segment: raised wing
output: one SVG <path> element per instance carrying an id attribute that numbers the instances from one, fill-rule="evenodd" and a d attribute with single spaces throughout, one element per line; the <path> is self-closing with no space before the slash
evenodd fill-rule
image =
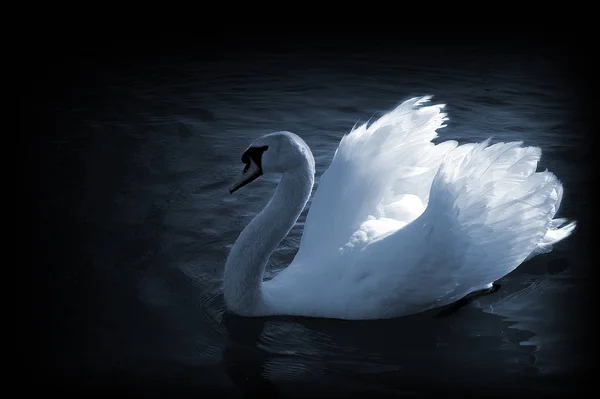
<path id="1" fill-rule="evenodd" d="M 432 180 L 446 153 L 458 144 L 450 141 L 435 146 L 431 141 L 437 136 L 436 130 L 444 126 L 446 115 L 442 112 L 443 104 L 422 106 L 431 99 L 427 96 L 408 100 L 370 125 L 364 124 L 354 129 L 342 138 L 331 164 L 322 176 L 306 220 L 298 256 L 311 254 L 323 259 L 338 254 L 342 251 L 355 249 L 356 243 L 363 243 L 398 229 L 416 218 L 423 210 L 428 200 Z"/>

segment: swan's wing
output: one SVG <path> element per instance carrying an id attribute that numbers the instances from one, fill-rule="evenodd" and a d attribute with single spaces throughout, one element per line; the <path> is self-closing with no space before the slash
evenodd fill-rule
<path id="1" fill-rule="evenodd" d="M 450 152 L 436 175 L 432 184 L 429 203 L 424 213 L 412 223 L 388 236 L 369 243 L 351 267 L 355 271 L 368 270 L 374 262 L 387 270 L 374 285 L 397 284 L 387 288 L 391 293 L 395 288 L 417 306 L 426 306 L 426 299 L 441 298 L 448 304 L 476 289 L 480 289 L 508 274 L 533 253 L 568 236 L 575 226 L 574 222 L 562 227 L 565 219 L 552 219 L 560 206 L 563 189 L 555 175 L 547 171 L 535 172 L 542 151 L 535 147 L 522 147 L 521 142 L 489 144 L 485 143 L 461 146 Z M 438 290 L 436 295 L 425 291 Z M 419 302 L 422 295 L 425 302 Z"/>
<path id="2" fill-rule="evenodd" d="M 442 112 L 443 104 L 423 106 L 431 97 L 409 99 L 370 125 L 365 124 L 354 129 L 342 138 L 331 164 L 321 178 L 308 213 L 298 255 L 312 254 L 322 259 L 338 254 L 344 248 L 354 248 L 353 243 L 373 239 L 396 230 L 417 217 L 423 210 L 428 200 L 431 183 L 445 153 L 457 146 L 456 142 L 446 142 L 436 146 L 430 141 L 437 136 L 436 129 L 443 127 L 447 116 Z"/>

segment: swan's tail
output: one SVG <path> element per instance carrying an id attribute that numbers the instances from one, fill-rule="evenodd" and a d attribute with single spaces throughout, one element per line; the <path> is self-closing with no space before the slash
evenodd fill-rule
<path id="1" fill-rule="evenodd" d="M 554 244 L 569 236 L 575 227 L 575 221 L 564 225 L 565 219 L 553 219 L 561 203 L 563 191 L 560 181 L 549 171 L 536 172 L 537 164 L 541 156 L 541 150 L 536 147 L 522 147 L 522 142 L 498 143 L 491 145 L 487 141 L 480 144 L 467 144 L 450 151 L 436 175 L 431 188 L 428 212 L 444 218 L 456 239 L 463 243 L 460 274 L 472 278 L 468 283 L 472 289 L 482 288 L 509 273 L 525 260 L 540 253 L 549 252 Z"/>
<path id="2" fill-rule="evenodd" d="M 548 230 L 546 234 L 542 240 L 526 259 L 526 261 L 537 255 L 550 252 L 553 245 L 566 238 L 572 234 L 576 227 L 576 222 L 574 221 L 568 222 L 568 220 L 564 218 L 558 218 L 552 220 Z"/>

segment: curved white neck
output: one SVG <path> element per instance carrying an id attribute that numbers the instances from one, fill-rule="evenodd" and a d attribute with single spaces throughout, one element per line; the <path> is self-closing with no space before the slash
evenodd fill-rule
<path id="1" fill-rule="evenodd" d="M 262 288 L 264 272 L 268 259 L 277 246 L 294 225 L 297 219 L 308 201 L 314 181 L 314 167 L 307 166 L 284 173 L 273 197 L 266 206 L 246 227 L 239 236 L 232 248 L 225 265 L 223 288 L 225 303 L 229 309 L 241 315 L 254 316 L 260 315 L 266 312 Z"/>

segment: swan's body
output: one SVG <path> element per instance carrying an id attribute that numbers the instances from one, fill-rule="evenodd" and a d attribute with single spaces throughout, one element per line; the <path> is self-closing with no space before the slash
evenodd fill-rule
<path id="1" fill-rule="evenodd" d="M 232 192 L 266 172 L 282 173 L 282 178 L 272 199 L 241 233 L 227 259 L 224 277 L 224 298 L 229 311 L 245 316 L 294 315 L 347 319 L 377 319 L 401 316 L 449 304 L 472 292 L 489 287 L 531 256 L 550 250 L 552 245 L 570 235 L 575 226 L 574 222 L 562 227 L 565 219 L 552 219 L 559 207 L 563 191 L 559 180 L 549 171 L 535 172 L 542 151 L 535 147 L 523 147 L 521 142 L 489 144 L 485 143 L 459 145 L 453 140 L 434 145 L 431 141 L 445 121 L 442 105 L 421 106 L 429 97 L 408 100 L 372 124 L 358 127 L 342 139 L 330 166 L 322 176 L 307 216 L 299 250 L 291 264 L 270 281 L 263 281 L 264 268 L 272 252 L 293 226 L 308 201 L 314 181 L 314 160 L 307 143 L 291 132 L 277 132 L 259 138 L 242 157 L 246 168 L 239 181 L 232 186 Z"/>

